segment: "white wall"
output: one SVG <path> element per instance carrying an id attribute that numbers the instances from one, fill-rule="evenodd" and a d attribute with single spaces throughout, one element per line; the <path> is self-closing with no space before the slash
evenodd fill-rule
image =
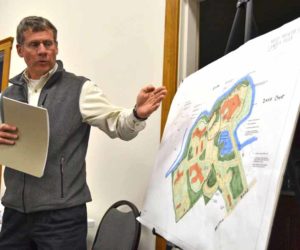
<path id="1" fill-rule="evenodd" d="M 199 29 L 200 21 L 200 0 L 181 0 L 180 11 L 179 36 L 179 47 L 178 70 L 178 84 L 180 84 L 185 78 L 199 69 L 199 37 L 200 27 Z"/>
<path id="2" fill-rule="evenodd" d="M 161 86 L 162 72 L 165 0 L 140 0 L 118 1 L 88 0 L 84 1 L 74 0 L 30 0 L 26 1 L 18 0 L 0 0 L 0 39 L 10 36 L 15 37 L 15 29 L 21 18 L 28 15 L 41 15 L 52 21 L 58 29 L 59 54 L 58 58 L 63 60 L 66 70 L 86 76 L 99 83 L 111 100 L 116 104 L 128 107 L 134 107 L 136 95 L 145 84 L 150 83 Z M 94 200 L 88 204 L 88 216 L 96 220 L 96 225 L 107 208 L 114 202 L 120 199 L 128 199 L 141 208 L 157 150 L 159 145 L 160 123 L 160 109 L 147 122 L 147 127 L 137 138 L 130 142 L 124 142 L 118 139 L 112 140 L 100 131 L 95 129 L 92 130 L 87 158 L 87 166 L 88 181 Z M 149 230 L 144 228 L 139 249 L 154 249 L 154 238 Z M 26 66 L 13 49 L 10 75 L 12 76 L 20 72 Z M 89 243 L 93 239 L 96 227 L 89 231 Z"/>

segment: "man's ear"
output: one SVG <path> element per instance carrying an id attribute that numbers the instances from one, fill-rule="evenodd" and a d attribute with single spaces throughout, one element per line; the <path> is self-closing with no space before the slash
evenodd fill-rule
<path id="1" fill-rule="evenodd" d="M 56 55 L 57 55 L 59 51 L 58 48 L 58 42 L 56 42 Z"/>
<path id="2" fill-rule="evenodd" d="M 22 45 L 18 44 L 17 43 L 16 48 L 17 52 L 20 57 L 23 57 L 23 50 Z"/>

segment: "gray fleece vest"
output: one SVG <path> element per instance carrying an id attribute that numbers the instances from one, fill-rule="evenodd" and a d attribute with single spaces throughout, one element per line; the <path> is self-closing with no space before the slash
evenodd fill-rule
<path id="1" fill-rule="evenodd" d="M 8 167 L 5 168 L 4 178 L 6 187 L 5 193 L 2 199 L 2 204 L 6 207 L 12 208 L 26 213 L 44 210 L 60 209 L 79 205 L 91 201 L 91 197 L 89 189 L 86 182 L 86 169 L 85 158 L 87 150 L 90 130 L 90 126 L 82 122 L 82 118 L 79 107 L 79 99 L 82 87 L 87 78 L 79 77 L 64 70 L 62 62 L 58 61 L 58 69 L 51 77 L 43 88 L 39 100 L 38 105 L 48 109 L 50 130 L 49 150 L 44 175 L 40 178 L 35 177 L 12 169 Z M 27 87 L 21 73 L 9 81 L 13 84 L 6 90 L 3 95 L 23 102 L 27 102 Z"/>

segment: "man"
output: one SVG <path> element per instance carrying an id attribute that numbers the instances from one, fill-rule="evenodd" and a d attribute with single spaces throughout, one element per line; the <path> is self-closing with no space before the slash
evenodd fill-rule
<path id="1" fill-rule="evenodd" d="M 90 192 L 86 182 L 86 174 L 85 159 L 91 125 L 98 127 L 112 138 L 118 137 L 124 140 L 129 140 L 135 137 L 145 126 L 145 121 L 159 106 L 166 94 L 166 88 L 160 87 L 146 86 L 138 94 L 134 111 L 114 106 L 107 100 L 99 86 L 84 77 L 77 76 L 64 70 L 62 62 L 56 60 L 58 50 L 57 31 L 54 25 L 46 19 L 41 17 L 31 16 L 23 19 L 17 27 L 17 51 L 19 56 L 24 58 L 27 68 L 21 73 L 9 81 L 12 85 L 2 95 L 34 105 L 42 106 L 48 109 L 50 125 L 50 135 L 48 157 L 43 177 L 37 178 L 6 167 L 4 174 L 6 189 L 2 202 L 5 207 L 0 238 L 0 249 L 86 249 L 87 220 L 85 203 L 91 201 Z M 12 147 L 18 140 L 17 128 L 12 124 L 2 123 L 0 127 L 0 143 Z"/>

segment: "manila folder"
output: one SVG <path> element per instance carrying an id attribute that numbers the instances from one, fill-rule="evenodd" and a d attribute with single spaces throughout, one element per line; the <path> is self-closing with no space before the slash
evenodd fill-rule
<path id="1" fill-rule="evenodd" d="M 17 127 L 18 138 L 16 141 L 15 145 L 8 145 L 0 144 L 0 163 L 7 167 L 38 177 L 42 177 L 44 172 L 47 157 L 49 141 L 49 121 L 47 109 L 30 105 L 25 103 L 10 99 L 6 97 L 2 97 L 2 116 L 3 122 Z"/>

